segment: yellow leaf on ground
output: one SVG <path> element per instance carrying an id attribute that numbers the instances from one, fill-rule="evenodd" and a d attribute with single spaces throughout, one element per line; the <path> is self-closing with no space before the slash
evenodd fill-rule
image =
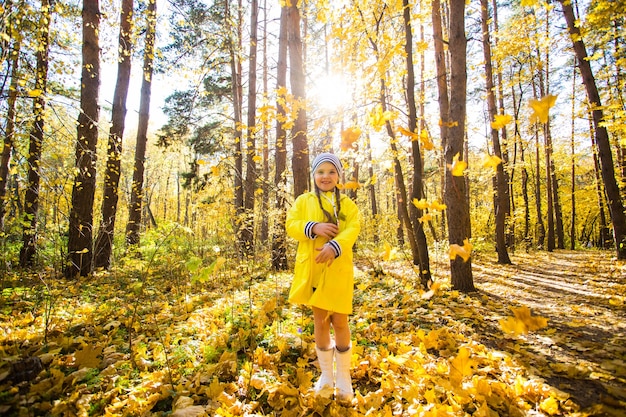
<path id="1" fill-rule="evenodd" d="M 473 375 L 473 370 L 474 360 L 470 359 L 470 352 L 468 348 L 462 347 L 457 355 L 451 362 L 450 371 L 450 380 L 453 386 L 458 387 L 460 386 L 462 381 L 465 376 Z"/>
<path id="2" fill-rule="evenodd" d="M 82 349 L 75 352 L 74 356 L 77 364 L 82 368 L 98 368 L 101 363 L 101 359 L 97 358 L 102 354 L 103 348 L 100 346 L 84 345 Z"/>

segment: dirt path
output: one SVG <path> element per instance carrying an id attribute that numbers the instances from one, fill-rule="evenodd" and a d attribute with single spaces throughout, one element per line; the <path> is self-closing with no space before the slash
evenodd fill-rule
<path id="1" fill-rule="evenodd" d="M 499 265 L 485 258 L 473 262 L 474 280 L 480 292 L 476 296 L 484 301 L 479 309 L 483 319 L 476 321 L 477 339 L 487 345 L 509 352 L 528 367 L 529 371 L 542 378 L 551 385 L 567 393 L 584 409 L 602 403 L 621 409 L 626 400 L 626 264 L 616 262 L 611 253 L 589 252 L 557 251 L 553 253 L 541 252 L 515 254 L 512 258 L 513 265 Z M 528 306 L 534 315 L 549 318 L 548 329 L 514 339 L 503 338 L 498 323 L 499 318 L 511 314 L 509 307 L 517 307 L 521 305 Z"/>

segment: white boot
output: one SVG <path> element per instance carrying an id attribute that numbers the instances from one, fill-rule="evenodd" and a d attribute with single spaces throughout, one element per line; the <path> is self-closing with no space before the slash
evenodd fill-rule
<path id="1" fill-rule="evenodd" d="M 314 391 L 318 395 L 328 398 L 332 397 L 334 389 L 334 377 L 333 366 L 335 351 L 334 346 L 327 350 L 321 350 L 316 345 L 316 350 L 321 374 L 314 387 Z"/>
<path id="2" fill-rule="evenodd" d="M 350 373 L 351 367 L 351 356 L 352 346 L 347 351 L 341 352 L 336 349 L 335 357 L 336 361 L 336 396 L 337 400 L 350 402 L 354 398 L 354 394 L 352 386 Z"/>

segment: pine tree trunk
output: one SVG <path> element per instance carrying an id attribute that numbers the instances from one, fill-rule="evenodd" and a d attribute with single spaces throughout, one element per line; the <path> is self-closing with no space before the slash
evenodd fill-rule
<path id="1" fill-rule="evenodd" d="M 294 100 L 305 102 L 306 98 L 304 65 L 302 51 L 302 42 L 300 34 L 300 13 L 295 1 L 288 9 L 288 44 L 290 67 L 290 84 Z M 292 167 L 294 186 L 294 195 L 297 196 L 308 190 L 310 186 L 309 163 L 309 153 L 308 146 L 306 112 L 305 108 L 300 108 L 297 112 L 292 131 L 293 157 L 292 162 Z"/>
<path id="2" fill-rule="evenodd" d="M 120 24 L 118 48 L 120 54 L 118 58 L 118 70 L 112 109 L 112 124 L 109 132 L 106 167 L 104 178 L 104 184 L 103 199 L 101 207 L 101 221 L 97 237 L 94 246 L 94 268 L 100 268 L 109 269 L 111 260 L 112 248 L 118 201 L 118 193 L 121 170 L 121 161 L 122 143 L 125 125 L 125 120 L 127 111 L 126 104 L 129 87 L 131 66 L 132 40 L 133 0 L 123 0 L 120 15 Z"/>
<path id="3" fill-rule="evenodd" d="M 415 79 L 413 57 L 413 42 L 411 18 L 411 14 L 408 0 L 403 0 L 403 12 L 405 32 L 405 45 L 407 72 L 407 103 L 409 111 L 409 128 L 410 132 L 417 133 L 417 110 L 415 98 Z M 432 281 L 430 267 L 427 238 L 424 231 L 423 222 L 419 220 L 423 216 L 423 211 L 407 201 L 411 210 L 408 226 L 413 228 L 413 233 L 415 237 L 418 257 L 413 259 L 413 263 L 419 266 L 419 272 L 421 284 L 424 288 L 428 288 L 429 283 Z M 420 148 L 418 140 L 411 140 L 413 167 L 413 175 L 411 201 L 415 199 L 419 201 L 423 198 L 423 162 Z"/>
<path id="4" fill-rule="evenodd" d="M 498 263 L 503 264 L 511 264 L 508 252 L 506 241 L 506 234 L 507 222 L 510 217 L 510 201 L 508 183 L 508 179 L 505 170 L 505 161 L 502 153 L 498 130 L 491 127 L 491 138 L 494 155 L 498 157 L 501 161 L 496 168 L 495 179 L 495 196 L 496 240 L 496 249 L 498 256 Z M 483 48 L 485 63 L 485 70 L 486 86 L 488 110 L 491 121 L 495 121 L 495 117 L 497 113 L 496 102 L 494 92 L 492 59 L 491 52 L 490 34 L 488 23 L 489 19 L 488 0 L 481 0 L 481 18 L 483 37 Z"/>
<path id="5" fill-rule="evenodd" d="M 286 252 L 285 228 L 286 212 L 286 177 L 285 173 L 286 169 L 287 154 L 286 143 L 286 133 L 282 121 L 285 120 L 286 110 L 283 105 L 284 101 L 284 97 L 278 96 L 276 104 L 277 111 L 276 124 L 276 144 L 275 167 L 275 175 L 274 182 L 276 186 L 276 209 L 278 216 L 275 221 L 272 243 L 272 266 L 273 270 L 278 271 L 286 270 L 288 267 Z M 276 91 L 286 91 L 287 65 L 287 40 L 288 12 L 287 7 L 282 7 L 280 21 L 279 44 L 277 66 L 277 76 Z"/>
<path id="6" fill-rule="evenodd" d="M 42 0 L 39 41 L 39 45 L 36 55 L 37 59 L 35 89 L 39 93 L 33 100 L 33 109 L 34 121 L 30 136 L 28 159 L 28 180 L 24 203 L 24 216 L 23 243 L 20 253 L 20 267 L 32 266 L 36 248 L 36 237 L 37 231 L 40 183 L 40 174 L 39 170 L 44 132 L 45 116 L 45 93 L 47 86 L 48 68 L 49 34 L 51 15 L 49 0 Z"/>
<path id="7" fill-rule="evenodd" d="M 574 49 L 579 63 L 579 67 L 586 90 L 589 102 L 593 109 L 592 113 L 599 159 L 601 166 L 601 171 L 605 189 L 607 195 L 613 228 L 613 236 L 618 259 L 626 259 L 626 216 L 618 184 L 616 180 L 612 153 L 607 129 L 602 123 L 604 118 L 601 101 L 590 64 L 587 55 L 586 49 L 579 29 L 576 25 L 576 21 L 571 3 L 564 0 L 559 0 L 571 35 Z"/>
<path id="8" fill-rule="evenodd" d="M 126 229 L 126 241 L 127 245 L 131 246 L 139 244 L 140 238 L 140 229 L 142 218 L 142 206 L 144 194 L 144 184 L 145 156 L 147 144 L 147 135 L 150 112 L 150 103 L 152 80 L 154 65 L 155 37 L 157 12 L 156 11 L 156 0 L 149 0 L 148 7 L 146 14 L 146 30 L 142 85 L 141 86 L 139 115 L 132 186 L 129 210 L 129 218 Z"/>
<path id="9" fill-rule="evenodd" d="M 467 41 L 465 33 L 465 0 L 450 0 L 450 23 L 449 40 L 450 62 L 450 104 L 448 117 L 444 121 L 449 123 L 448 137 L 444 148 L 444 152 L 446 164 L 452 165 L 456 155 L 460 160 L 464 160 L 463 149 L 465 138 L 466 99 L 467 78 L 466 63 L 466 53 Z M 451 170 L 446 170 L 446 180 L 444 193 L 445 203 L 447 207 L 447 215 L 450 244 L 463 245 L 465 239 L 469 239 L 471 233 L 469 211 L 465 181 L 464 176 L 453 176 Z M 471 263 L 471 257 L 466 261 L 458 256 L 450 262 L 452 287 L 463 292 L 475 291 Z"/>
<path id="10" fill-rule="evenodd" d="M 86 276 L 91 272 L 92 260 L 92 239 L 94 195 L 96 178 L 96 153 L 98 134 L 99 109 L 98 103 L 100 76 L 99 39 L 98 35 L 100 19 L 99 0 L 84 0 L 82 13 L 83 19 L 83 41 L 82 54 L 83 58 L 81 82 L 81 94 L 80 105 L 81 111 L 78 118 L 76 150 L 75 154 L 77 173 L 74 183 L 72 194 L 72 204 L 69 221 L 68 252 L 68 261 L 65 271 L 66 277 Z"/>
<path id="11" fill-rule="evenodd" d="M 15 131 L 16 105 L 18 92 L 19 70 L 19 60 L 21 45 L 21 37 L 17 37 L 10 49 L 12 56 L 10 67 L 11 67 L 11 81 L 7 101 L 6 122 L 5 133 L 2 150 L 0 157 L 0 232 L 4 232 L 7 201 L 7 190 L 9 175 L 9 163 L 13 146 L 13 139 Z"/>
<path id="12" fill-rule="evenodd" d="M 242 129 L 242 103 L 243 99 L 242 92 L 242 70 L 241 61 L 237 52 L 242 49 L 242 29 L 241 0 L 239 0 L 238 14 L 236 20 L 230 13 L 229 0 L 224 0 L 225 12 L 225 25 L 229 25 L 234 20 L 237 22 L 236 39 L 229 38 L 228 44 L 229 48 L 232 84 L 234 147 L 234 202 L 236 217 L 234 226 L 236 235 L 241 244 L 241 228 L 243 227 L 244 211 L 243 162 L 242 140 L 243 136 Z"/>
<path id="13" fill-rule="evenodd" d="M 244 184 L 244 215 L 243 226 L 241 232 L 242 249 L 245 256 L 250 257 L 254 256 L 254 217 L 255 197 L 257 173 L 256 158 L 256 93 L 257 77 L 256 73 L 257 59 L 257 53 L 258 13 L 259 9 L 257 0 L 252 0 L 251 5 L 250 42 L 249 53 L 248 94 L 247 128 L 246 143 L 246 174 Z"/>

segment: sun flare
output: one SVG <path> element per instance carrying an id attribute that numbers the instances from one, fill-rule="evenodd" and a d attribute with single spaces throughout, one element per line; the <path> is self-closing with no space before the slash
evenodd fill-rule
<path id="1" fill-rule="evenodd" d="M 327 75 L 320 78 L 314 82 L 311 91 L 311 98 L 314 103 L 322 109 L 330 111 L 335 111 L 343 107 L 348 101 L 347 81 L 342 77 L 335 75 Z"/>

